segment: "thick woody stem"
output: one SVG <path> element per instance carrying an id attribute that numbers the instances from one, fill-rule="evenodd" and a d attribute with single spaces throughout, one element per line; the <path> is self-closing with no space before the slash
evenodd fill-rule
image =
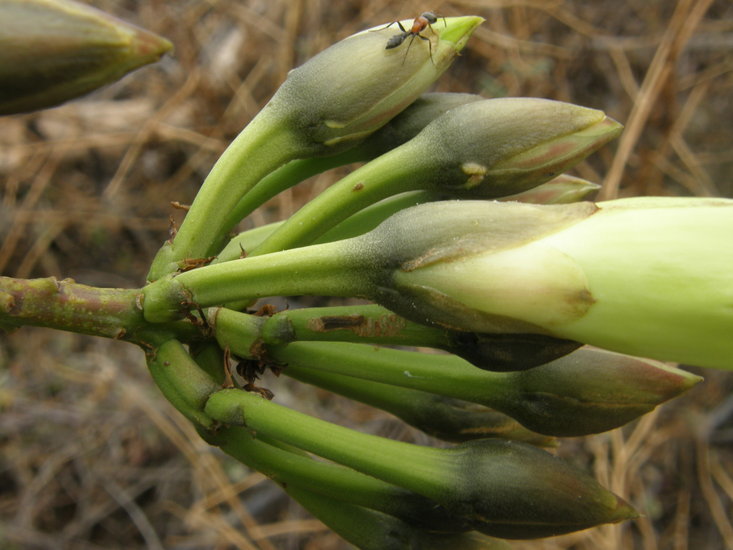
<path id="1" fill-rule="evenodd" d="M 77 283 L 71 279 L 59 280 L 53 277 L 33 279 L 19 279 L 8 277 L 0 277 L 0 328 L 10 330 L 22 326 L 40 326 L 73 332 L 129 341 L 143 345 L 155 340 L 166 338 L 166 334 L 188 334 L 192 336 L 198 331 L 188 323 L 154 327 L 151 331 L 138 304 L 141 289 L 100 288 Z"/>

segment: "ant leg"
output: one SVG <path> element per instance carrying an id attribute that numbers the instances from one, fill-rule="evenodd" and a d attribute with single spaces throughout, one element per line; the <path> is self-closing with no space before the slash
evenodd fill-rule
<path id="1" fill-rule="evenodd" d="M 418 35 L 414 35 L 414 34 L 410 36 L 410 41 L 406 50 L 406 52 L 403 58 L 402 65 L 404 65 L 406 59 L 409 52 L 409 50 L 414 40 L 415 36 L 420 36 Z"/>
<path id="2" fill-rule="evenodd" d="M 403 33 L 407 32 L 405 28 L 403 26 L 400 21 L 394 21 L 384 27 L 378 29 L 374 29 L 369 32 L 376 32 L 384 30 L 390 27 L 395 24 L 397 24 L 400 29 Z"/>
<path id="3" fill-rule="evenodd" d="M 429 49 L 429 53 L 431 61 L 434 65 L 434 61 L 432 55 L 432 43 L 430 39 L 419 34 L 415 35 L 423 40 L 428 41 Z M 432 31 L 432 26 L 431 29 Z"/>

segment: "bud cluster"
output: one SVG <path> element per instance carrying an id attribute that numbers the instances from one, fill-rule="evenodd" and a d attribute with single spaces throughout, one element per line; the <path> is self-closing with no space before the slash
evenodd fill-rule
<path id="1" fill-rule="evenodd" d="M 595 203 L 582 200 L 599 186 L 564 173 L 619 134 L 622 126 L 600 111 L 546 99 L 424 93 L 457 56 L 482 19 L 478 17 L 440 17 L 428 12 L 413 20 L 360 32 L 335 44 L 293 71 L 265 108 L 242 131 L 211 170 L 176 236 L 162 247 L 149 270 L 149 284 L 137 291 L 96 293 L 65 282 L 30 285 L 0 278 L 0 326 L 81 324 L 88 331 L 135 342 L 145 350 L 150 373 L 166 398 L 195 425 L 204 440 L 270 477 L 338 534 L 362 549 L 506 549 L 505 539 L 540 538 L 635 518 L 633 507 L 576 467 L 548 452 L 564 437 L 598 433 L 624 425 L 694 386 L 701 379 L 658 360 L 732 368 L 733 201 L 721 199 L 637 198 Z M 21 111 L 64 101 L 161 55 L 170 44 L 142 31 L 114 23 L 73 2 L 0 2 L 0 44 L 10 53 L 0 57 L 0 113 Z M 382 409 L 450 446 L 421 446 L 361 433 L 282 407 L 258 379 L 270 370 Z M 284 221 L 229 238 L 235 224 L 268 199 L 319 171 L 357 161 L 364 163 Z M 248 309 L 258 298 L 295 295 L 337 296 L 370 300 L 372 304 L 290 310 Z M 13 34 L 4 14 L 22 17 L 41 4 L 49 10 L 36 17 L 39 35 L 55 20 L 57 34 L 35 64 L 44 46 L 41 36 Z M 79 69 L 73 61 L 84 54 L 90 63 Z M 63 307 L 79 307 L 76 318 Z"/>
<path id="2" fill-rule="evenodd" d="M 485 99 L 463 94 L 410 95 L 406 89 L 422 90 L 426 71 L 435 76 L 444 69 L 443 43 L 456 24 L 472 31 L 473 19 L 445 20 L 418 55 L 408 55 L 399 92 L 363 76 L 364 66 L 352 69 L 347 59 L 358 54 L 381 74 L 390 73 L 391 52 L 381 51 L 385 28 L 346 39 L 294 72 L 262 115 L 307 145 L 285 165 L 269 167 L 248 190 L 228 199 L 218 192 L 207 195 L 224 204 L 227 227 L 280 191 L 317 172 L 353 161 L 365 162 L 284 221 L 243 233 L 207 252 L 217 254 L 211 264 L 183 272 L 159 271 L 140 296 L 143 315 L 151 325 L 198 317 L 219 348 L 239 360 L 238 375 L 226 374 L 223 390 L 210 392 L 203 405 L 194 391 L 187 415 L 202 426 L 225 426 L 204 436 L 237 458 L 267 473 L 327 524 L 360 548 L 445 547 L 501 547 L 500 539 L 545 537 L 635 517 L 634 508 L 580 471 L 544 450 L 560 444 L 556 438 L 598 433 L 624 425 L 694 386 L 701 378 L 660 362 L 622 354 L 730 368 L 731 347 L 728 275 L 733 264 L 733 250 L 718 235 L 732 231 L 731 200 L 637 199 L 597 203 L 582 200 L 599 186 L 564 173 L 620 133 L 622 126 L 597 110 L 536 98 Z M 446 448 L 422 447 L 359 433 L 280 407 L 256 381 L 268 369 L 382 409 L 428 434 L 455 444 Z M 247 309 L 258 297 L 304 295 L 359 297 L 375 304 L 251 313 Z M 353 523 L 366 525 L 375 538 L 364 540 Z M 210 216 L 195 203 L 188 216 Z M 185 367 L 173 385 L 190 378 Z M 334 75 L 335 67 L 346 68 L 344 78 Z"/>

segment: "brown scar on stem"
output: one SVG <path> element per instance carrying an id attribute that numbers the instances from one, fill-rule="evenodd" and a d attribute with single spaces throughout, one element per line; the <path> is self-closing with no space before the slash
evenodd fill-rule
<path id="1" fill-rule="evenodd" d="M 327 332 L 345 330 L 353 332 L 355 335 L 364 337 L 391 336 L 398 334 L 406 326 L 406 320 L 398 315 L 392 314 L 383 315 L 377 318 L 372 318 L 356 314 L 351 315 L 335 316 L 324 316 L 310 319 L 307 324 L 308 328 L 315 332 Z"/>
<path id="2" fill-rule="evenodd" d="M 178 271 L 183 272 L 191 270 L 196 268 L 205 266 L 211 263 L 218 256 L 210 256 L 203 258 L 187 258 L 183 260 L 179 266 Z"/>

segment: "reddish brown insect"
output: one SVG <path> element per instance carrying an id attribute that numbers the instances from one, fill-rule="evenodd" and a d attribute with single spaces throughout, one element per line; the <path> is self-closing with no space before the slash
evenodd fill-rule
<path id="1" fill-rule="evenodd" d="M 433 12 L 424 12 L 414 19 L 412 27 L 408 30 L 398 21 L 391 23 L 386 28 L 396 23 L 402 32 L 391 37 L 388 41 L 385 49 L 392 49 L 400 46 L 409 36 L 410 40 L 405 56 L 405 59 L 415 37 L 417 37 L 428 42 L 431 60 L 432 60 L 432 45 L 429 38 L 420 34 L 429 27 L 432 32 L 432 24 L 436 23 L 438 18 Z"/>

